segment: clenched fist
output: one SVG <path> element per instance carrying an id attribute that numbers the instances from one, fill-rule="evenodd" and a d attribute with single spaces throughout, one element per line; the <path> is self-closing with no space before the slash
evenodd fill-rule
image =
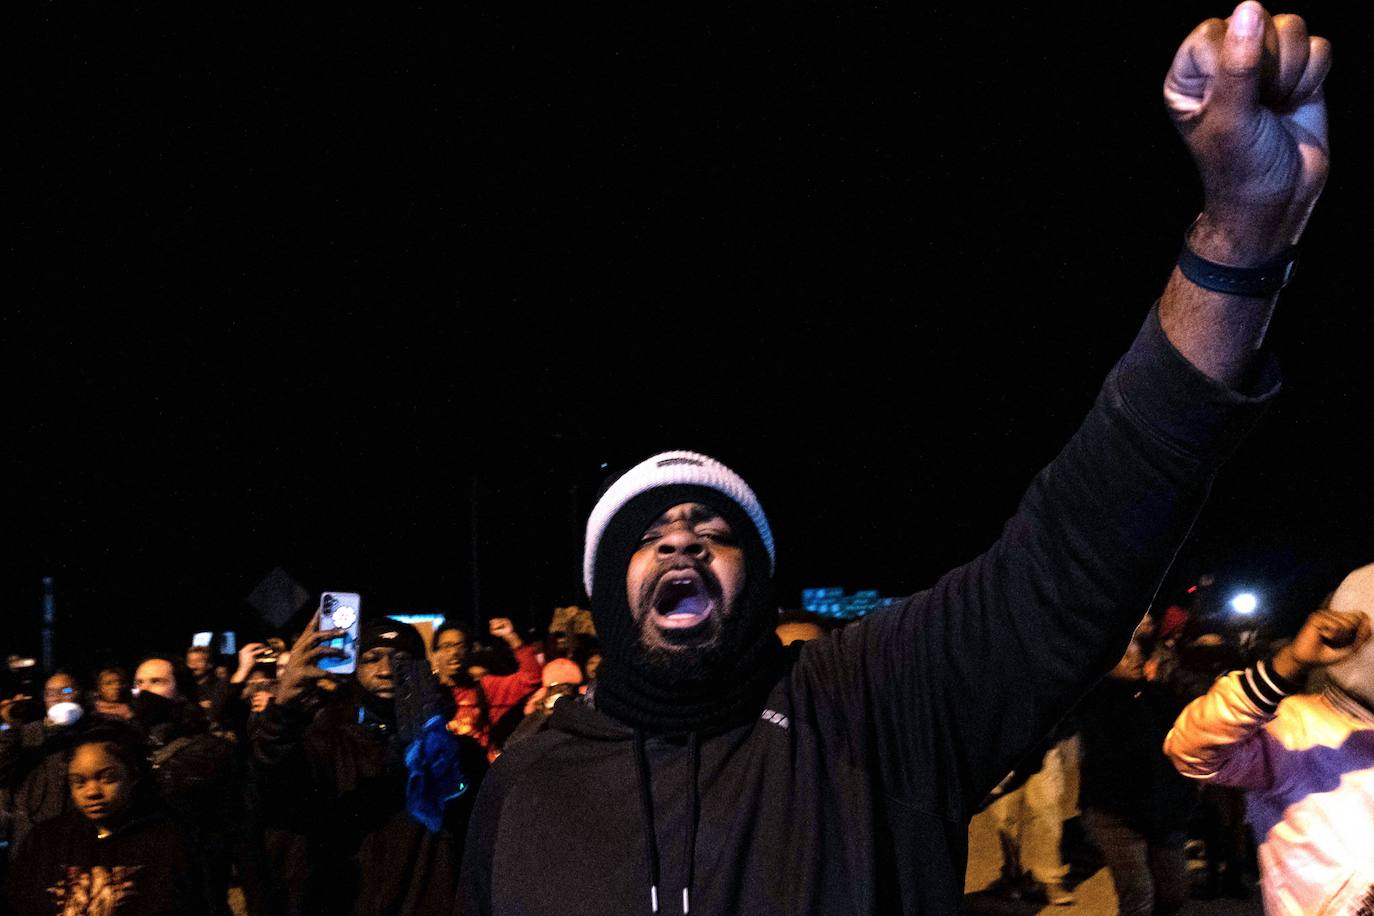
<path id="1" fill-rule="evenodd" d="M 1168 109 L 1199 170 L 1206 197 L 1200 232 L 1214 225 L 1251 227 L 1250 238 L 1240 240 L 1231 263 L 1266 259 L 1298 239 L 1326 180 L 1329 162 L 1326 110 L 1321 86 L 1331 65 L 1331 45 L 1326 39 L 1309 35 L 1305 21 L 1297 15 L 1270 15 L 1258 2 L 1245 0 L 1227 20 L 1210 19 L 1197 26 L 1178 50 L 1165 80 L 1164 93 Z"/>
<path id="2" fill-rule="evenodd" d="M 489 630 L 492 636 L 502 639 L 513 649 L 519 648 L 523 645 L 523 641 L 518 634 L 511 619 L 499 617 L 490 619 Z"/>
<path id="3" fill-rule="evenodd" d="M 1370 617 L 1362 611 L 1316 611 L 1310 616 L 1292 643 L 1282 649 L 1275 658 L 1274 666 L 1279 675 L 1290 680 L 1298 680 L 1308 671 L 1314 668 L 1323 668 L 1341 661 L 1355 654 L 1371 637 Z"/>

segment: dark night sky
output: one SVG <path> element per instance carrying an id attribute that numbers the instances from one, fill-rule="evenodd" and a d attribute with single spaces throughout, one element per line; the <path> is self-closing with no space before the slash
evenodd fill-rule
<path id="1" fill-rule="evenodd" d="M 1198 19 L 1228 10 L 1192 4 L 997 11 L 949 4 L 903 12 L 887 9 L 627 13 L 379 7 L 370 13 L 140 5 L 133 10 L 46 4 L 21 14 L 7 157 L 15 295 L 4 315 L 9 550 L 0 591 L 3 646 L 36 650 L 40 576 L 57 577 L 60 655 L 74 663 L 184 642 L 202 624 L 249 629 L 243 596 L 277 564 L 308 586 L 358 589 L 368 610 L 472 610 L 474 492 L 483 617 L 505 612 L 530 625 L 578 595 L 581 524 L 603 472 L 672 446 L 709 451 L 736 467 L 759 491 L 778 531 L 783 601 L 808 584 L 912 592 L 990 543 L 1030 477 L 1064 442 L 1161 288 L 1201 194 L 1158 96 L 1172 51 Z M 1286 393 L 1221 479 L 1168 587 L 1209 568 L 1294 610 L 1374 552 L 1369 493 L 1372 316 L 1368 291 L 1371 34 L 1366 14 L 1329 4 L 1302 11 L 1337 47 L 1330 92 L 1335 169 L 1271 336 L 1286 372 Z"/>

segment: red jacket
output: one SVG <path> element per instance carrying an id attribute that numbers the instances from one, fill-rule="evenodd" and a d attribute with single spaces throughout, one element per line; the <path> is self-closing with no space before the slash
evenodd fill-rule
<path id="1" fill-rule="evenodd" d="M 490 726 L 515 705 L 541 686 L 542 667 L 539 662 L 536 647 L 524 645 L 513 651 L 519 667 L 515 673 L 507 675 L 484 675 L 475 686 L 458 686 L 451 688 L 457 709 L 454 717 L 449 724 L 449 730 L 458 735 L 470 735 L 485 749 L 491 750 Z"/>
<path id="2" fill-rule="evenodd" d="M 508 675 L 485 675 L 479 680 L 488 702 L 491 722 L 496 722 L 513 706 L 524 699 L 527 695 L 541 686 L 542 667 L 535 646 L 523 645 L 513 651 L 519 667 L 515 673 Z"/>

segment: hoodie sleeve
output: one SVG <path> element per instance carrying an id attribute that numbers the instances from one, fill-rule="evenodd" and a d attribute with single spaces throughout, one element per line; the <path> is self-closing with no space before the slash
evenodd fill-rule
<path id="1" fill-rule="evenodd" d="M 865 618 L 807 654 L 803 672 L 817 692 L 833 693 L 850 724 L 838 725 L 856 752 L 873 753 L 888 795 L 950 818 L 965 818 L 1090 686 L 1118 660 L 1209 491 L 1213 475 L 1279 387 L 1272 362 L 1260 374 L 1258 397 L 1232 390 L 1201 373 L 1170 344 L 1153 309 L 1131 347 L 1108 376 L 1088 416 L 1060 454 L 1035 478 L 996 542 L 982 556 L 942 577 L 933 588 Z"/>
<path id="2" fill-rule="evenodd" d="M 1264 728 L 1274 717 L 1281 701 L 1299 690 L 1298 686 L 1279 677 L 1268 662 L 1262 661 L 1250 668 L 1232 672 L 1217 680 L 1208 692 L 1187 705 L 1164 740 L 1164 750 L 1180 773 L 1191 778 L 1253 790 L 1267 790 L 1276 785 L 1278 774 L 1270 754 Z"/>

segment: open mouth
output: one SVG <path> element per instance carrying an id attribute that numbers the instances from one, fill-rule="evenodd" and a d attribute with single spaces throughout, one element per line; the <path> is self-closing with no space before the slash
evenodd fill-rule
<path id="1" fill-rule="evenodd" d="M 652 612 L 658 625 L 665 629 L 685 629 L 699 625 L 708 619 L 716 611 L 716 602 L 706 587 L 701 577 L 694 569 L 669 570 L 662 576 L 655 591 Z"/>

